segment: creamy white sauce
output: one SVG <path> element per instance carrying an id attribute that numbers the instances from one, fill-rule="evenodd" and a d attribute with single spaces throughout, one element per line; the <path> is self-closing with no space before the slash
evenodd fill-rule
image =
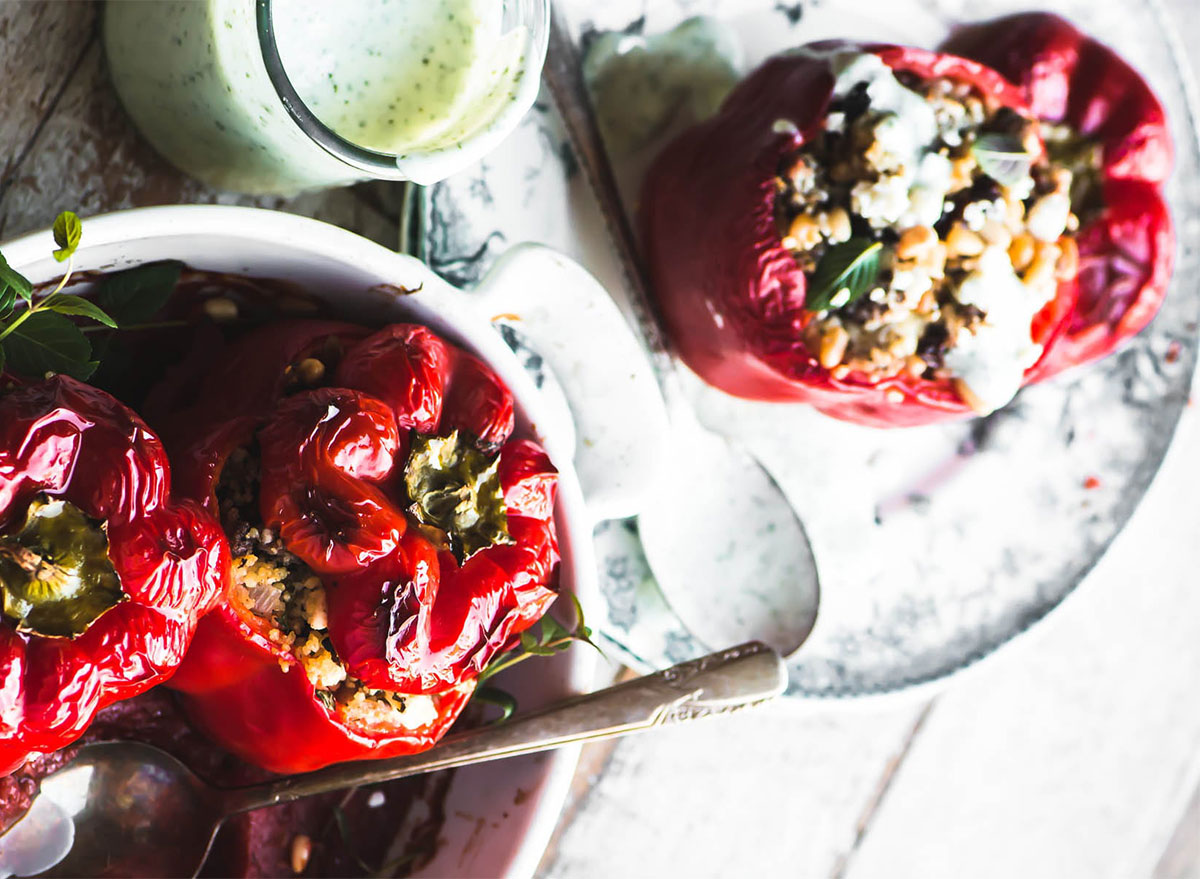
<path id="1" fill-rule="evenodd" d="M 831 62 L 835 76 L 834 95 L 842 98 L 861 83 L 866 83 L 871 112 L 883 114 L 874 131 L 883 163 L 890 168 L 878 181 L 858 183 L 851 192 L 851 208 L 876 227 L 925 225 L 932 226 L 941 217 L 951 178 L 949 160 L 930 149 L 941 130 L 933 109 L 923 96 L 903 86 L 888 67 L 874 53 L 835 53 Z"/>
<path id="2" fill-rule="evenodd" d="M 711 116 L 737 82 L 742 64 L 742 49 L 727 24 L 710 17 L 699 16 L 688 19 L 666 33 L 649 36 L 612 32 L 601 33 L 590 44 L 583 62 L 583 73 L 592 93 L 598 122 L 610 152 L 618 156 L 629 155 L 664 137 L 678 127 Z M 792 133 L 798 130 L 791 120 L 776 120 L 775 131 Z"/>
<path id="3" fill-rule="evenodd" d="M 1042 347 L 1031 340 L 1030 329 L 1033 318 L 1054 294 L 1056 288 L 1050 284 L 1047 294 L 1025 285 L 1015 273 L 1006 251 L 1000 248 L 988 248 L 980 257 L 978 267 L 965 279 L 956 292 L 957 299 L 965 305 L 974 305 L 986 313 L 985 320 L 972 332 L 961 330 L 945 357 L 945 365 L 963 381 L 988 412 L 996 410 L 1010 401 L 1021 387 L 1024 372 L 1036 363 L 1042 352 Z"/>
<path id="4" fill-rule="evenodd" d="M 288 77 L 316 116 L 350 142 L 405 158 L 461 144 L 489 124 L 514 101 L 521 81 L 527 30 L 516 27 L 501 35 L 501 4 L 492 0 L 275 0 L 274 9 L 277 42 Z M 367 175 L 327 153 L 298 127 L 284 108 L 268 76 L 260 48 L 253 0 L 202 0 L 139 2 L 116 0 L 105 4 L 104 39 L 111 77 L 126 108 L 150 144 L 181 169 L 217 187 L 252 193 L 293 194 L 304 189 L 349 183 Z"/>
<path id="5" fill-rule="evenodd" d="M 338 134 L 355 143 L 384 153 L 401 154 L 419 148 L 438 148 L 454 136 L 462 118 L 500 95 L 506 97 L 519 73 L 524 29 L 502 32 L 503 5 L 492 0 L 355 0 L 333 4 L 328 0 L 275 0 L 274 22 L 280 57 L 294 87 L 314 114 Z"/>

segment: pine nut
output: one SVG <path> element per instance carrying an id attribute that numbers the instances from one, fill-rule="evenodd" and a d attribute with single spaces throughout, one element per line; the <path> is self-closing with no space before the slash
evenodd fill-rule
<path id="1" fill-rule="evenodd" d="M 818 222 L 809 215 L 801 213 L 796 215 L 793 219 L 788 229 L 787 238 L 794 242 L 794 249 L 809 250 L 820 241 L 820 230 Z"/>
<path id="2" fill-rule="evenodd" d="M 1032 263 L 1036 250 L 1036 244 L 1032 236 L 1027 233 L 1022 233 L 1014 238 L 1008 249 L 1010 260 L 1015 270 L 1019 272 L 1023 271 Z"/>
<path id="3" fill-rule="evenodd" d="M 983 253 L 985 246 L 983 239 L 977 234 L 969 230 L 962 223 L 956 223 L 951 229 L 947 236 L 946 243 L 949 257 L 962 256 L 977 256 Z"/>
<path id="4" fill-rule="evenodd" d="M 1072 280 L 1078 275 L 1079 267 L 1079 252 L 1077 243 L 1072 237 L 1064 236 L 1057 241 L 1060 249 L 1060 255 L 1056 264 L 1056 276 L 1058 280 Z"/>
<path id="5" fill-rule="evenodd" d="M 916 226 L 903 231 L 896 246 L 896 256 L 901 259 L 917 259 L 930 251 L 938 243 L 938 237 L 935 231 L 927 226 Z"/>
<path id="6" fill-rule="evenodd" d="M 292 839 L 290 850 L 290 865 L 294 873 L 298 875 L 306 870 L 311 857 L 313 845 L 311 838 L 303 834 L 299 834 Z"/>
<path id="7" fill-rule="evenodd" d="M 822 335 L 820 344 L 819 361 L 822 366 L 827 369 L 832 369 L 840 364 L 844 356 L 849 340 L 849 336 L 846 330 L 840 326 L 832 325 Z"/>
<path id="8" fill-rule="evenodd" d="M 238 306 L 234 301 L 225 297 L 216 297 L 205 300 L 202 307 L 206 315 L 215 322 L 227 322 L 238 318 Z"/>
<path id="9" fill-rule="evenodd" d="M 848 213 L 843 207 L 836 207 L 829 213 L 830 237 L 831 243 L 841 243 L 849 240 L 852 234 L 851 221 Z"/>
<path id="10" fill-rule="evenodd" d="M 297 366 L 297 370 L 303 383 L 307 385 L 314 385 L 324 377 L 325 371 L 325 364 L 319 359 L 310 357 L 301 360 Z"/>
<path id="11" fill-rule="evenodd" d="M 990 245 L 1007 249 L 1012 241 L 1012 234 L 1004 224 L 996 220 L 990 220 L 985 223 L 983 228 L 980 233 L 986 242 Z"/>

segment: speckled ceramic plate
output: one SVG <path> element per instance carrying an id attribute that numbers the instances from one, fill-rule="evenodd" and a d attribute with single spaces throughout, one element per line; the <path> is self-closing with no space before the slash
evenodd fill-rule
<path id="1" fill-rule="evenodd" d="M 893 692 L 942 679 L 996 650 L 1044 616 L 1081 582 L 1128 519 L 1157 471 L 1187 398 L 1196 355 L 1200 212 L 1200 161 L 1192 108 L 1195 88 L 1179 63 L 1179 45 L 1157 2 L 1097 3 L 1092 0 L 1044 0 L 1038 7 L 1062 13 L 1117 49 L 1147 76 L 1168 110 L 1177 149 L 1176 171 L 1168 188 L 1180 243 L 1176 273 L 1165 306 L 1149 329 L 1104 362 L 1022 392 L 1012 404 L 989 418 L 958 424 L 882 432 L 836 422 L 801 406 L 759 404 L 736 400 L 692 381 L 689 386 L 703 421 L 746 442 L 769 467 L 806 521 L 823 579 L 820 618 L 812 637 L 790 662 L 792 697 L 840 697 Z M 428 255 L 434 268 L 454 281 L 469 281 L 482 273 L 507 242 L 538 239 L 574 255 L 616 290 L 621 286 L 596 210 L 576 171 L 548 102 L 542 100 L 514 137 L 476 169 L 434 188 L 428 201 Z M 743 47 L 746 68 L 784 47 L 835 36 L 935 45 L 956 20 L 987 18 L 1029 6 L 1020 0 L 825 0 L 789 4 L 767 0 L 612 0 L 602 5 L 574 2 L 579 31 L 661 32 L 690 15 L 714 14 Z M 597 532 L 602 587 L 609 605 L 603 629 L 620 655 L 637 665 L 665 665 L 705 650 L 677 621 L 658 594 L 639 551 L 634 521 L 602 524 Z M 622 173 L 628 185 L 638 170 L 627 162 Z"/>

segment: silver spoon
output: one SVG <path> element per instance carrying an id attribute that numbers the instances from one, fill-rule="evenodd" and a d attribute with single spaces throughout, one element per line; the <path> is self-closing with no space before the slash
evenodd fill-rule
<path id="1" fill-rule="evenodd" d="M 632 294 L 632 312 L 646 342 L 670 417 L 672 447 L 678 454 L 654 498 L 638 516 L 639 535 L 654 577 L 675 613 L 702 642 L 718 645 L 756 637 L 788 656 L 802 645 L 815 624 L 819 598 L 819 580 L 814 556 L 802 523 L 776 481 L 746 448 L 701 426 L 687 400 L 648 289 L 645 272 L 595 117 L 576 50 L 557 8 L 552 13 L 547 60 L 542 74 L 565 125 L 569 142 L 598 201 Z"/>
<path id="2" fill-rule="evenodd" d="M 774 698 L 785 690 L 788 674 L 777 652 L 754 641 L 591 694 L 580 696 L 499 725 L 454 734 L 426 753 L 392 759 L 347 763 L 246 788 L 220 789 L 209 786 L 168 753 L 133 741 L 85 745 L 70 764 L 44 780 L 34 806 L 42 820 L 29 825 L 29 815 L 0 839 L 0 875 L 187 877 L 199 872 L 219 826 L 229 816 L 309 796 L 422 773 L 546 750 L 572 743 L 608 738 L 710 715 L 728 713 Z"/>

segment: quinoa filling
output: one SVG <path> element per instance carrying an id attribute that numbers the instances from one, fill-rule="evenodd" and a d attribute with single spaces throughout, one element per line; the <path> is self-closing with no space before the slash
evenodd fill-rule
<path id="1" fill-rule="evenodd" d="M 1058 280 L 1076 275 L 1079 253 L 1072 234 L 1080 225 L 1072 209 L 1073 171 L 1039 153 L 1038 123 L 1006 107 L 991 108 L 971 86 L 943 78 L 924 80 L 905 72 L 894 73 L 873 54 L 840 53 L 833 58 L 836 86 L 823 131 L 783 159 L 777 179 L 776 216 L 781 239 L 809 280 L 805 307 L 812 313 L 801 338 L 817 360 L 836 380 L 851 376 L 874 383 L 899 375 L 952 380 L 963 401 L 982 414 L 1008 403 L 1043 350 L 1031 337 L 1032 318 L 1056 295 Z M 893 388 L 888 395 L 902 401 L 905 392 Z"/>
<path id="2" fill-rule="evenodd" d="M 387 731 L 401 727 L 414 730 L 435 721 L 438 712 L 432 696 L 402 694 L 369 687 L 351 675 L 339 659 L 328 634 L 325 587 L 320 577 L 285 547 L 277 534 L 262 525 L 258 509 L 259 461 L 256 446 L 234 450 L 224 467 L 216 490 L 222 524 L 229 539 L 233 557 L 230 598 L 244 618 L 262 620 L 268 639 L 291 654 L 308 678 L 323 706 L 348 726 L 367 731 Z"/>

